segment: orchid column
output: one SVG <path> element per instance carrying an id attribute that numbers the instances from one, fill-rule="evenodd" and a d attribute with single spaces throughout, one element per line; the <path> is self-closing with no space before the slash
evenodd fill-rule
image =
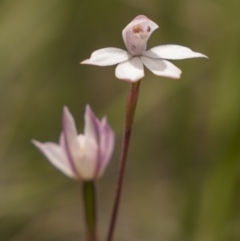
<path id="1" fill-rule="evenodd" d="M 64 107 L 62 121 L 62 131 L 60 138 L 59 145 L 51 142 L 41 143 L 35 140 L 32 141 L 35 146 L 44 154 L 53 165 L 69 177 L 82 181 L 83 186 L 82 190 L 85 215 L 86 237 L 86 241 L 97 241 L 96 224 L 96 203 L 95 182 L 103 173 L 110 160 L 113 151 L 114 143 L 114 133 L 108 124 L 105 116 L 101 121 L 97 119 L 90 107 L 87 104 L 85 114 L 85 124 L 84 135 L 82 134 L 78 135 L 74 119 L 73 118 L 67 107 Z"/>
<path id="2" fill-rule="evenodd" d="M 111 241 L 113 234 L 118 210 L 120 199 L 128 150 L 129 146 L 135 111 L 137 103 L 140 85 L 140 81 L 144 76 L 144 71 L 143 64 L 152 72 L 156 75 L 176 79 L 180 78 L 182 71 L 170 62 L 164 59 L 173 60 L 202 57 L 207 57 L 200 53 L 194 52 L 190 49 L 186 47 L 177 45 L 164 45 L 155 47 L 147 51 L 147 42 L 153 31 L 157 29 L 158 25 L 143 15 L 139 15 L 134 19 L 123 29 L 122 36 L 127 49 L 127 51 L 117 48 L 110 47 L 94 51 L 89 59 L 82 61 L 81 64 L 86 64 L 102 66 L 108 66 L 118 64 L 115 71 L 115 74 L 117 78 L 130 82 L 130 89 L 127 102 L 126 111 L 126 115 L 123 139 L 122 155 L 121 158 L 118 182 L 109 230 L 107 241 Z"/>

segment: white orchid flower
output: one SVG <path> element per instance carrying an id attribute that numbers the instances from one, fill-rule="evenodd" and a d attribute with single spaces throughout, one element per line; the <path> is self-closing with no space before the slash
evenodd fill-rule
<path id="1" fill-rule="evenodd" d="M 197 58 L 201 57 L 208 58 L 204 55 L 193 51 L 187 47 L 176 45 L 165 45 L 157 46 L 146 51 L 147 46 L 147 42 L 153 31 L 157 29 L 158 25 L 143 15 L 139 15 L 128 24 L 123 30 L 122 34 L 124 42 L 128 51 L 117 48 L 110 47 L 97 50 L 93 52 L 90 58 L 81 62 L 82 64 L 86 64 L 102 66 L 109 66 L 118 64 L 115 71 L 115 74 L 117 78 L 131 82 L 138 81 L 144 77 L 144 71 L 143 64 L 152 72 L 156 75 L 175 79 L 179 79 L 182 71 L 166 59 L 171 60 L 177 60 L 191 58 Z"/>

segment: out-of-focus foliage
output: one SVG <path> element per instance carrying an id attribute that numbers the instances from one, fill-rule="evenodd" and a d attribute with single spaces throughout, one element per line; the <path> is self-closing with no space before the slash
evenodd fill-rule
<path id="1" fill-rule="evenodd" d="M 128 83 L 115 79 L 113 67 L 80 66 L 79 62 L 89 57 L 92 51 L 104 47 L 124 47 L 121 35 L 122 29 L 137 15 L 144 14 L 161 26 L 151 37 L 149 47 L 167 43 L 184 45 L 209 56 L 209 60 L 197 59 L 173 62 L 184 71 L 181 80 L 177 81 L 157 77 L 146 70 L 146 76 L 142 82 L 130 152 L 126 179 L 116 234 L 116 241 L 160 241 L 240 241 L 240 56 L 240 0 L 135 0 L 103 1 L 55 0 L 48 1 L 38 0 L 1 0 L 0 5 L 0 141 L 0 241 L 58 241 L 83 240 L 84 236 L 82 219 L 83 215 L 81 193 L 81 185 L 69 179 L 52 167 L 30 142 L 31 137 L 43 141 L 57 141 L 61 126 L 61 115 L 63 104 L 68 106 L 78 122 L 79 131 L 83 130 L 83 116 L 85 103 L 89 103 L 100 118 L 106 114 L 117 135 L 117 142 L 114 157 L 104 176 L 99 183 L 99 229 L 101 240 L 104 240 L 109 220 L 117 174 L 121 144 L 121 132 L 123 124 L 126 98 L 129 87 Z"/>

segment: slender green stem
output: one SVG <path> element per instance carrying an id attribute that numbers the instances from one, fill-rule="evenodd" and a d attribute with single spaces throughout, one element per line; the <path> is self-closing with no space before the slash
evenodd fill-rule
<path id="1" fill-rule="evenodd" d="M 86 235 L 86 241 L 97 241 L 96 226 L 96 202 L 95 183 L 92 181 L 88 181 L 90 182 L 83 182 L 83 194 L 85 213 L 85 217 Z"/>
<path id="2" fill-rule="evenodd" d="M 114 202 L 111 219 L 107 238 L 107 241 L 111 241 L 113 236 L 115 226 L 118 212 L 121 195 L 123 183 L 126 164 L 128 151 L 129 147 L 131 134 L 132 130 L 132 126 L 138 98 L 140 85 L 140 81 L 132 83 L 131 84 L 126 107 L 126 114 L 124 131 L 123 138 L 122 151 L 120 163 L 119 173 Z"/>

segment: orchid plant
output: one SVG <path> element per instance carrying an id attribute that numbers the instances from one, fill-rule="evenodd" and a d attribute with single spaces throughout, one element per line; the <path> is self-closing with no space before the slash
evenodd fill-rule
<path id="1" fill-rule="evenodd" d="M 147 42 L 152 33 L 158 28 L 158 25 L 143 15 L 140 15 L 135 18 L 123 29 L 122 34 L 127 51 L 117 48 L 110 47 L 97 50 L 92 53 L 90 58 L 81 62 L 82 64 L 86 64 L 102 66 L 108 66 L 118 64 L 115 71 L 115 74 L 117 78 L 130 82 L 130 90 L 128 96 L 126 108 L 126 114 L 123 137 L 122 151 L 120 163 L 119 175 L 117 183 L 115 198 L 108 232 L 107 241 L 112 241 L 119 207 L 130 140 L 141 80 L 144 76 L 144 65 L 152 72 L 156 75 L 175 79 L 179 79 L 181 75 L 182 71 L 168 60 L 177 60 L 191 58 L 208 58 L 203 54 L 192 51 L 190 48 L 178 45 L 166 45 L 156 46 L 147 51 Z M 97 241 L 96 226 L 95 190 L 94 183 L 103 173 L 110 160 L 113 151 L 114 143 L 114 134 L 105 117 L 100 121 L 96 117 L 88 104 L 85 113 L 85 125 L 84 134 L 77 135 L 76 125 L 73 118 L 67 107 L 64 106 L 62 122 L 62 131 L 58 145 L 50 142 L 43 143 L 33 140 L 33 144 L 45 155 L 53 165 L 69 177 L 83 181 L 83 195 L 85 206 L 87 233 L 87 241 Z"/>
<path id="2" fill-rule="evenodd" d="M 47 158 L 54 166 L 68 176 L 72 178 L 83 182 L 83 194 L 87 227 L 87 236 L 89 241 L 96 240 L 96 207 L 95 186 L 94 181 L 102 175 L 110 160 L 113 151 L 114 143 L 114 132 L 107 122 L 106 116 L 101 121 L 97 119 L 89 105 L 87 105 L 85 112 L 85 125 L 84 134 L 78 135 L 74 119 L 67 107 L 64 106 L 62 120 L 62 130 L 60 137 L 59 144 L 51 143 L 53 142 L 41 143 L 33 139 L 32 142 Z"/>

